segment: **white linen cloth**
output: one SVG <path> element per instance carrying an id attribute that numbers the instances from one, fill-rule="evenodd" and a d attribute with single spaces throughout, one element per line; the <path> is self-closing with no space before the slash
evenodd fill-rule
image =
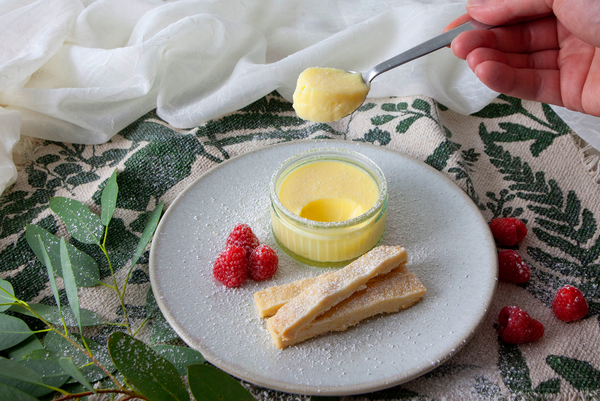
<path id="1" fill-rule="evenodd" d="M 0 114 L 1 141 L 0 154 L 0 192 L 13 181 L 16 173 L 10 156 L 19 134 L 50 140 L 90 144 L 103 143 L 129 124 L 155 107 L 161 119 L 178 128 L 190 128 L 245 106 L 276 89 L 290 101 L 299 72 L 311 66 L 333 67 L 356 71 L 362 71 L 440 33 L 449 22 L 465 12 L 464 2 L 456 0 L 323 1 L 315 0 L 232 0 L 228 1 L 198 0 L 163 1 L 159 0 L 6 0 L 0 3 L 0 104 L 4 109 Z M 443 49 L 382 75 L 374 80 L 369 97 L 427 95 L 459 113 L 468 114 L 479 110 L 498 95 L 481 84 L 463 61 L 454 57 L 449 49 Z M 595 147 L 600 149 L 600 119 L 564 110 L 556 110 L 576 132 Z"/>

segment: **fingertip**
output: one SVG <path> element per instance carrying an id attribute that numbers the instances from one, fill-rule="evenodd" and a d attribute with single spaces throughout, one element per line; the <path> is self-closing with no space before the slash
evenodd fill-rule
<path id="1" fill-rule="evenodd" d="M 465 61 L 469 53 L 469 49 L 465 48 L 464 32 L 452 40 L 450 47 L 454 55 L 459 58 Z"/>
<path id="2" fill-rule="evenodd" d="M 467 64 L 472 71 L 477 75 L 476 70 L 478 64 L 474 62 L 474 58 L 470 52 L 468 56 L 467 54 L 466 60 Z"/>
<path id="3" fill-rule="evenodd" d="M 480 66 L 479 64 L 477 65 L 473 68 L 472 69 L 478 79 L 481 81 L 480 75 L 478 71 L 478 69 Z"/>
<path id="4" fill-rule="evenodd" d="M 508 60 L 506 54 L 495 49 L 489 48 L 485 48 L 481 47 L 475 49 L 469 53 L 466 59 L 469 66 L 473 71 L 476 66 L 484 62 L 489 61 L 493 61 L 498 62 L 504 64 L 508 64 Z"/>
<path id="5" fill-rule="evenodd" d="M 447 32 L 447 31 L 457 27 L 473 19 L 472 18 L 469 14 L 464 14 L 462 15 L 451 22 L 445 27 L 442 33 Z"/>
<path id="6" fill-rule="evenodd" d="M 487 1 L 485 0 L 467 0 L 466 5 L 467 9 L 469 8 L 473 8 L 478 7 L 482 5 Z"/>
<path id="7" fill-rule="evenodd" d="M 514 68 L 510 67 L 503 63 L 496 61 L 488 60 L 480 63 L 475 67 L 475 73 L 477 77 L 481 82 L 494 91 L 510 95 L 513 91 L 515 87 L 516 77 L 516 71 Z"/>

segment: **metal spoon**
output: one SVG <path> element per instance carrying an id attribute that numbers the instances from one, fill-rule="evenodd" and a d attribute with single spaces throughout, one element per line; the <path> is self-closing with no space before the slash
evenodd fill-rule
<path id="1" fill-rule="evenodd" d="M 457 37 L 460 33 L 473 30 L 486 30 L 496 27 L 471 20 L 457 27 L 431 39 L 412 48 L 379 64 L 365 72 L 346 71 L 351 74 L 361 74 L 362 79 L 367 86 L 370 86 L 371 81 L 380 74 L 435 51 L 443 47 L 450 45 L 453 39 Z M 304 107 L 300 109 L 296 108 L 296 103 L 293 104 L 299 117 L 315 122 L 332 122 L 352 113 L 361 106 L 354 101 L 350 104 L 341 102 L 336 97 L 336 91 L 332 90 L 331 96 L 326 96 L 309 107 Z M 335 112 L 331 112 L 331 104 L 337 103 L 341 104 L 343 112 L 335 109 Z M 318 117 L 317 120 L 310 112 L 314 110 L 322 110 L 322 113 L 317 113 Z M 359 99 L 361 104 L 366 100 L 367 92 L 364 98 Z M 342 113 L 348 113 L 344 115 L 339 115 Z"/>
<path id="2" fill-rule="evenodd" d="M 473 30 L 486 30 L 496 27 L 488 25 L 472 20 L 461 25 L 431 39 L 412 48 L 379 64 L 365 72 L 360 73 L 368 86 L 374 78 L 382 73 L 433 52 L 443 47 L 450 45 L 453 39 L 457 37 L 460 33 Z"/>

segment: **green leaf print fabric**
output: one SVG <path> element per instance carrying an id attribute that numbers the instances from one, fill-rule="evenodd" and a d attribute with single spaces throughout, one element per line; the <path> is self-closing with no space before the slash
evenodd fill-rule
<path id="1" fill-rule="evenodd" d="M 110 184 L 113 171 L 117 169 L 118 195 L 106 242 L 116 276 L 127 283 L 128 294 L 124 301 L 129 318 L 143 326 L 139 334 L 149 346 L 164 343 L 182 345 L 160 312 L 151 293 L 148 272 L 149 244 L 130 267 L 134 252 L 153 210 L 163 201 L 166 210 L 180 192 L 210 168 L 246 152 L 285 142 L 327 138 L 368 143 L 386 147 L 416 158 L 447 175 L 467 193 L 487 221 L 499 217 L 516 217 L 526 222 L 529 232 L 524 241 L 514 247 L 531 267 L 531 278 L 525 285 L 500 282 L 489 312 L 472 339 L 451 359 L 415 380 L 375 393 L 341 397 L 345 400 L 425 400 L 600 399 L 600 191 L 596 180 L 585 165 L 577 137 L 549 106 L 502 96 L 472 116 L 459 115 L 428 97 L 369 99 L 356 113 L 332 124 L 315 124 L 298 119 L 289 103 L 274 92 L 243 109 L 189 130 L 175 129 L 150 112 L 120 132 L 107 143 L 96 145 L 79 145 L 45 141 L 24 150 L 18 180 L 0 197 L 0 277 L 10 283 L 17 297 L 28 302 L 56 305 L 46 268 L 27 242 L 27 224 L 35 224 L 47 238 L 65 237 L 72 261 L 80 251 L 90 255 L 97 264 L 86 265 L 95 280 L 109 280 L 110 268 L 94 243 L 100 240 L 98 233 L 103 188 Z M 505 344 L 497 335 L 498 313 L 503 306 L 518 305 L 545 326 L 545 335 L 537 342 L 520 345 Z M 580 288 L 591 307 L 586 318 L 567 324 L 554 317 L 551 306 L 555 292 L 566 283 Z M 79 287 L 79 299 L 82 309 L 93 311 L 102 322 L 119 322 L 122 317 L 121 307 L 102 286 Z M 49 199 L 71 198 L 85 205 L 94 216 L 85 215 L 89 231 L 69 237 L 66 226 L 50 208 L 61 210 L 61 205 Z M 311 397 L 287 394 L 243 383 L 257 399 L 307 400 Z M 83 328 L 86 335 L 96 344 L 105 345 L 115 326 Z M 62 278 L 56 277 L 61 304 L 69 305 Z M 32 331 L 40 328 L 27 320 Z"/>

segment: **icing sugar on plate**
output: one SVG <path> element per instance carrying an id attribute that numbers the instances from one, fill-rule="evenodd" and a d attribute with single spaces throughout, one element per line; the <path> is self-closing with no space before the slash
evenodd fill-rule
<path id="1" fill-rule="evenodd" d="M 421 162 L 386 148 L 355 142 L 326 140 L 284 143 L 241 155 L 212 168 L 181 193 L 165 213 L 152 243 L 149 268 L 152 287 L 160 309 L 180 337 L 191 347 L 200 351 L 208 361 L 234 376 L 261 386 L 292 393 L 319 395 L 345 395 L 369 392 L 391 387 L 413 379 L 434 368 L 458 351 L 473 334 L 485 316 L 495 291 L 497 278 L 497 259 L 495 245 L 486 222 L 468 196 L 447 177 Z M 281 162 L 304 150 L 324 147 L 343 148 L 359 152 L 370 158 L 383 170 L 388 182 L 389 203 L 387 228 L 381 244 L 403 246 L 408 252 L 408 268 L 417 275 L 428 291 L 420 302 L 406 311 L 371 318 L 343 332 L 327 334 L 282 350 L 274 348 L 264 320 L 258 317 L 253 301 L 253 293 L 264 288 L 322 274 L 333 269 L 309 267 L 294 260 L 278 248 L 270 228 L 268 189 L 271 176 Z M 272 279 L 262 282 L 247 281 L 239 288 L 226 288 L 212 278 L 212 264 L 225 245 L 226 237 L 237 222 L 249 224 L 261 242 L 275 248 L 280 260 L 279 270 Z"/>

